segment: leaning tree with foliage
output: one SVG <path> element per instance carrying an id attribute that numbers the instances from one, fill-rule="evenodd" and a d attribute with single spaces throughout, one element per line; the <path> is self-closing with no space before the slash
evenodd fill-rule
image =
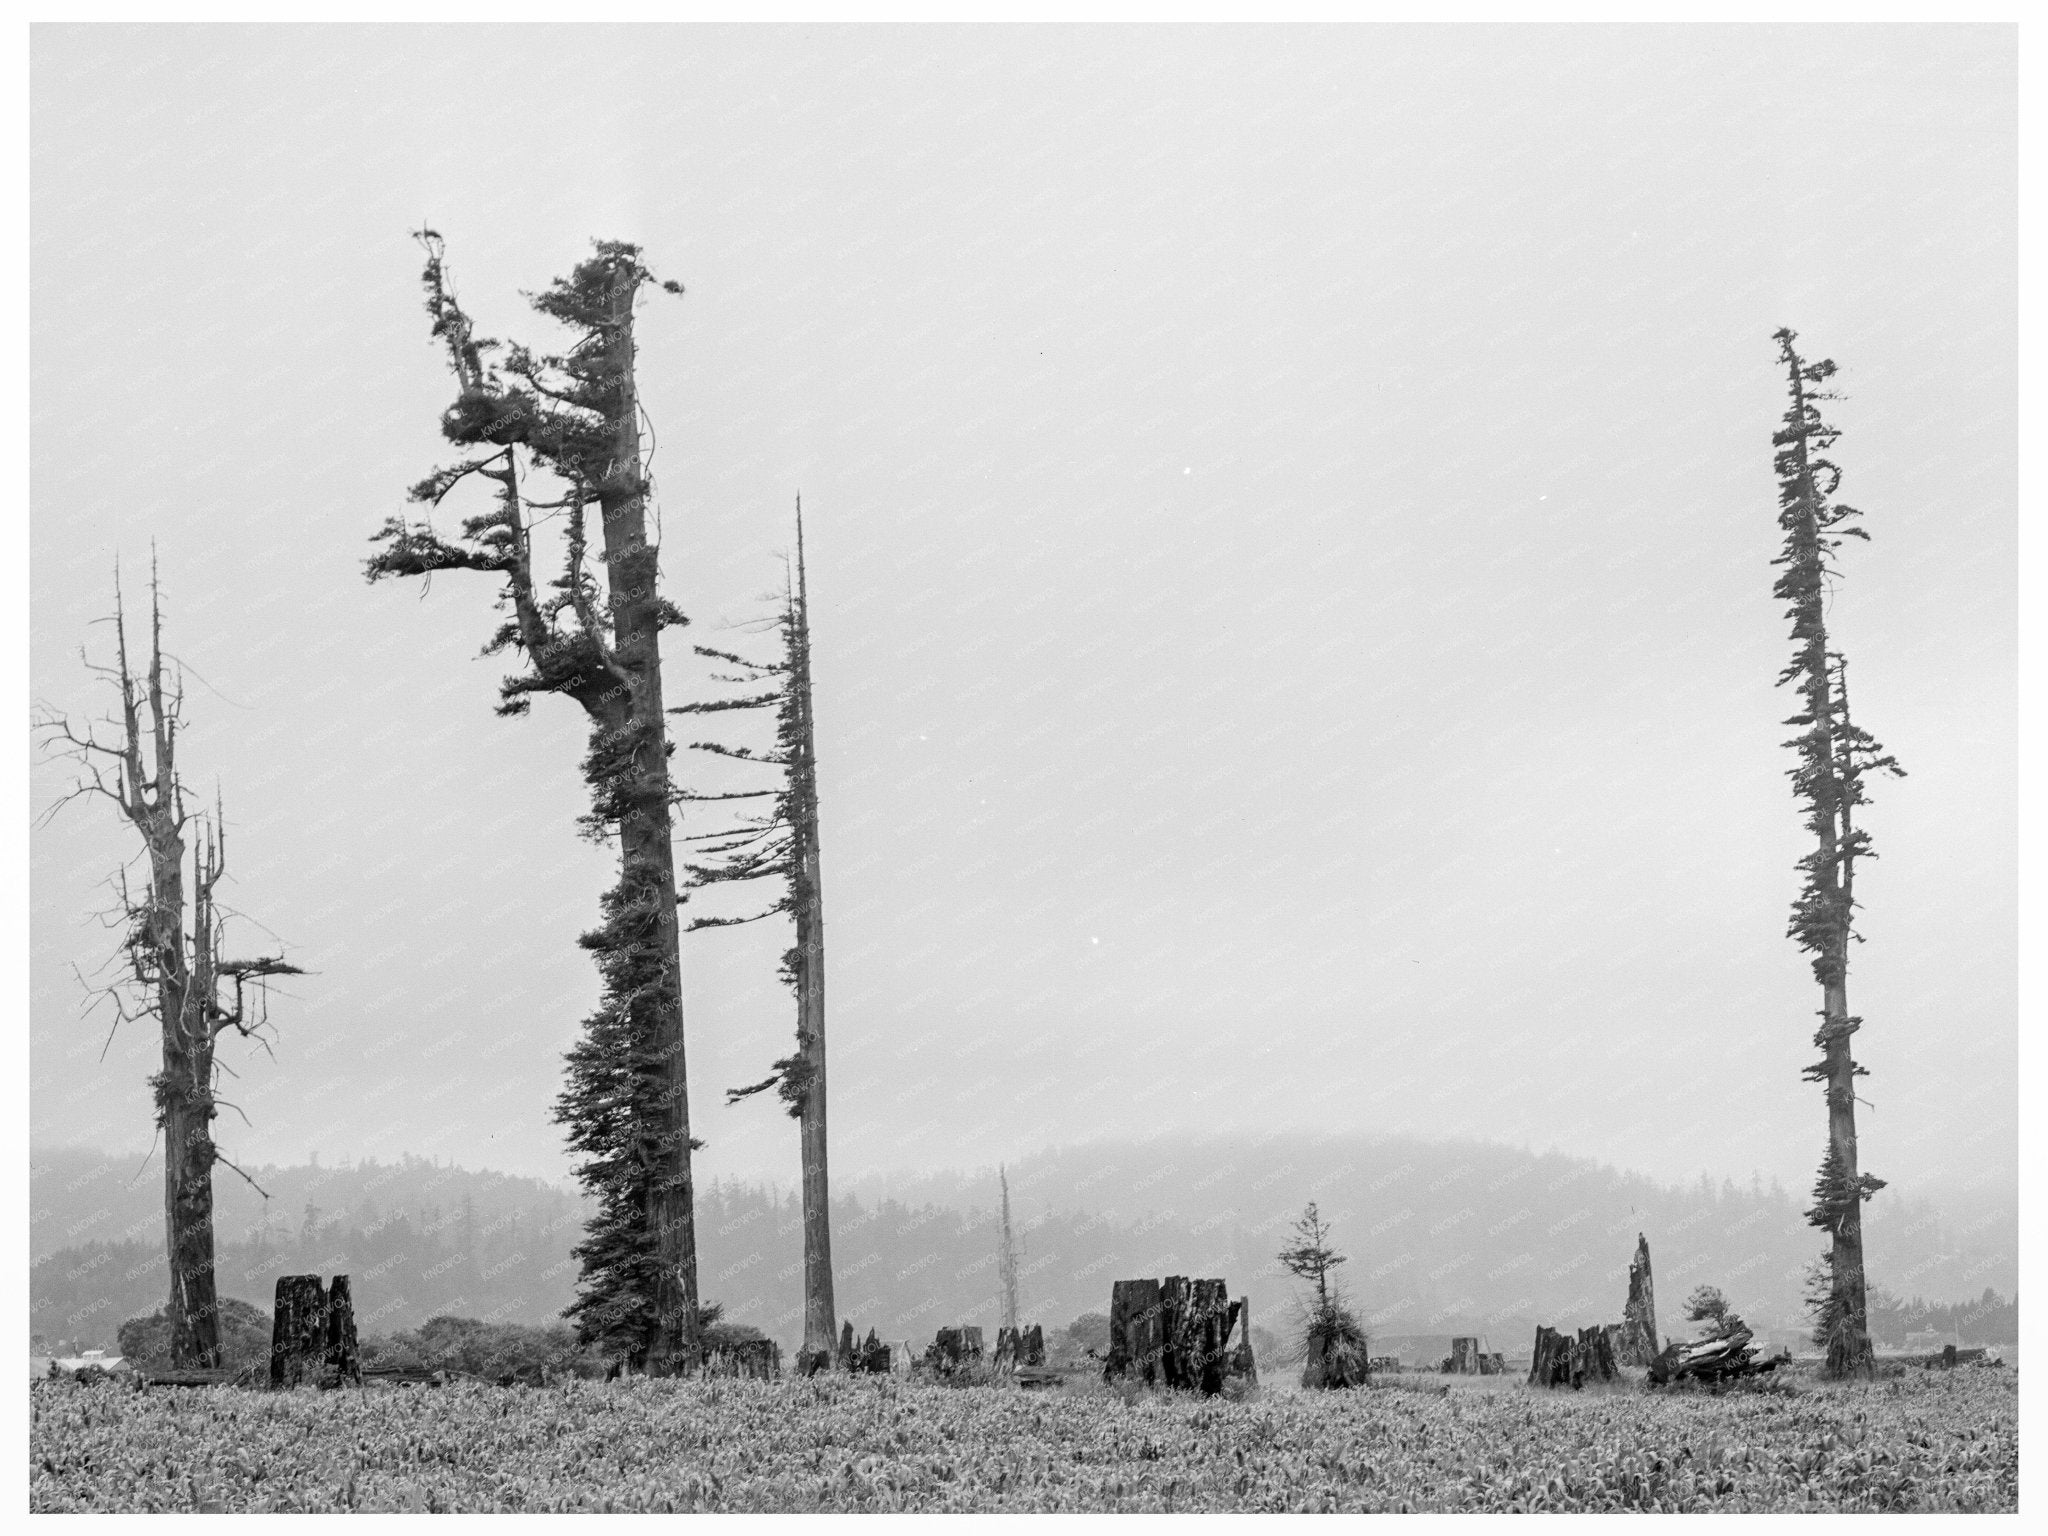
<path id="1" fill-rule="evenodd" d="M 686 714 L 772 709 L 775 713 L 774 747 L 767 751 L 709 741 L 692 742 L 692 748 L 739 761 L 771 765 L 782 770 L 779 789 L 683 796 L 703 800 L 770 799 L 766 813 L 699 837 L 703 863 L 687 865 L 692 887 L 770 879 L 782 882 L 782 893 L 761 912 L 741 917 L 696 917 L 690 930 L 739 925 L 786 913 L 793 919 L 794 942 L 782 957 L 780 973 L 797 1000 L 796 1049 L 759 1082 L 727 1092 L 730 1104 L 774 1088 L 799 1127 L 804 1247 L 804 1343 L 796 1364 L 800 1372 L 814 1371 L 833 1358 L 837 1329 L 832 1266 L 827 1153 L 824 956 L 816 739 L 811 676 L 811 651 L 800 500 L 796 524 L 797 549 L 793 577 L 787 582 L 776 626 L 782 643 L 780 659 L 761 663 L 731 652 L 697 646 L 698 654 L 740 669 L 720 679 L 757 690 L 739 698 L 677 705 L 671 713 Z"/>
<path id="2" fill-rule="evenodd" d="M 1833 499 L 1843 473 L 1826 455 L 1840 434 L 1823 420 L 1819 402 L 1838 398 L 1823 387 L 1836 370 L 1832 361 L 1806 362 L 1795 348 L 1796 334 L 1788 329 L 1775 333 L 1791 396 L 1782 425 L 1773 438 L 1783 544 L 1774 595 L 1787 602 L 1794 652 L 1777 682 L 1794 684 L 1803 699 L 1800 711 L 1785 722 L 1800 731 L 1789 743 L 1798 760 L 1789 773 L 1815 846 L 1798 861 L 1803 878 L 1787 932 L 1809 956 L 1824 998 L 1815 1043 L 1824 1053 L 1803 1075 L 1825 1086 L 1829 1134 L 1808 1219 L 1831 1236 L 1810 1297 L 1817 1343 L 1825 1348 L 1828 1372 L 1836 1376 L 1867 1375 L 1874 1365 L 1868 1329 L 1861 1207 L 1885 1183 L 1858 1168 L 1855 1078 L 1868 1074 L 1851 1056 L 1850 1041 L 1864 1021 L 1849 1013 L 1846 991 L 1849 945 L 1860 940 L 1854 929 L 1856 860 L 1875 856 L 1868 833 L 1856 824 L 1854 811 L 1866 803 L 1865 778 L 1876 773 L 1903 775 L 1904 770 L 1850 715 L 1846 658 L 1830 646 L 1826 611 L 1837 553 L 1846 538 L 1867 539 L 1856 509 Z"/>
<path id="3" fill-rule="evenodd" d="M 80 725 L 46 707 L 37 719 L 46 751 L 75 763 L 80 776 L 51 814 L 73 799 L 98 795 L 112 801 L 141 838 L 149 872 L 145 889 L 131 889 L 125 868 L 115 876 L 117 905 L 111 920 L 124 930 L 117 974 L 95 994 L 115 1011 L 114 1029 L 133 1019 L 154 1018 L 160 1039 L 161 1068 L 150 1080 L 157 1129 L 165 1148 L 164 1199 L 169 1291 L 165 1311 L 167 1355 L 176 1366 L 209 1370 L 223 1364 L 215 1264 L 212 1171 L 219 1162 L 256 1184 L 220 1151 L 211 1129 L 222 1105 L 220 1075 L 231 1070 L 217 1056 L 219 1040 L 230 1031 L 268 1047 L 268 977 L 303 973 L 278 955 L 234 959 L 226 951 L 226 914 L 215 892 L 227 869 L 226 839 L 218 792 L 212 812 L 190 810 L 179 758 L 184 723 L 182 674 L 163 651 L 161 603 L 153 569 L 148 657 L 139 674 L 131 663 L 117 572 L 114 665 L 89 665 L 119 696 L 113 717 Z"/>
<path id="4" fill-rule="evenodd" d="M 662 630 L 687 621 L 660 593 L 659 549 L 649 532 L 650 483 L 643 458 L 634 319 L 636 297 L 654 278 L 633 244 L 597 241 L 594 255 L 529 301 L 571 334 L 562 353 L 542 355 L 482 339 L 451 291 L 439 235 L 423 230 L 427 308 L 455 375 L 457 399 L 441 416 L 443 434 L 466 454 L 411 488 L 421 519 L 389 518 L 367 567 L 370 580 L 466 569 L 499 575 L 505 620 L 484 649 L 519 654 L 525 670 L 503 681 L 499 714 L 525 714 L 535 694 L 562 694 L 582 707 L 591 727 L 583 770 L 592 802 L 580 825 L 596 841 L 618 840 L 620 879 L 602 900 L 602 924 L 581 937 L 603 976 L 602 998 L 573 1051 L 557 1113 L 597 1207 L 579 1247 L 579 1297 L 569 1310 L 583 1336 L 657 1376 L 688 1369 L 697 1356 L 700 1325 L 689 1128 L 667 738 L 659 647 Z M 433 512 L 466 481 L 488 487 L 488 503 L 448 535 L 434 527 Z M 558 575 L 536 586 L 536 528 L 559 519 Z M 595 514 L 604 583 L 591 574 L 590 519 Z M 534 473 L 547 475 L 548 499 L 533 496 Z"/>

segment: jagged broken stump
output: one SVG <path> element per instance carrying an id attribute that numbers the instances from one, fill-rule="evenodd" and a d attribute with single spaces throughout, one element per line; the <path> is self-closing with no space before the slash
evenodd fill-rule
<path id="1" fill-rule="evenodd" d="M 280 1276 L 276 1284 L 269 1383 L 275 1388 L 309 1384 L 327 1386 L 363 1382 L 348 1276 L 337 1275 L 330 1290 L 317 1275 Z"/>
<path id="2" fill-rule="evenodd" d="M 1529 1381 L 1531 1386 L 1581 1388 L 1588 1382 L 1609 1382 L 1617 1378 L 1609 1325 L 1580 1329 L 1575 1339 L 1542 1325 L 1537 1328 Z"/>
<path id="3" fill-rule="evenodd" d="M 1639 1232 L 1638 1247 L 1628 1271 L 1628 1294 L 1615 1348 L 1616 1359 L 1621 1364 L 1648 1366 L 1659 1353 L 1657 1338 L 1650 1256 L 1646 1238 Z"/>
<path id="4" fill-rule="evenodd" d="M 1221 1392 L 1226 1376 L 1239 1375 L 1257 1381 L 1251 1346 L 1248 1298 L 1230 1302 L 1224 1280 L 1174 1277 L 1113 1282 L 1110 1309 L 1110 1341 L 1104 1368 L 1104 1379 L 1132 1379 L 1150 1384 L 1215 1394 Z M 1241 1340 L 1234 1350 L 1229 1343 L 1234 1330 Z"/>

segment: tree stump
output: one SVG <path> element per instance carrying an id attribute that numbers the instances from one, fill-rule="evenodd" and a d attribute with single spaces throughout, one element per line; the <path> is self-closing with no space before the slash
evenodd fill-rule
<path id="1" fill-rule="evenodd" d="M 1045 1351 L 1042 1325 L 1035 1324 L 1023 1333 L 1019 1348 L 1019 1364 L 1028 1367 L 1043 1367 L 1045 1363 Z"/>
<path id="2" fill-rule="evenodd" d="M 1017 1362 L 1018 1348 L 1017 1344 L 1018 1336 L 1017 1330 L 1004 1326 L 998 1326 L 992 1366 L 997 1373 L 1006 1374 L 1014 1372 Z"/>
<path id="3" fill-rule="evenodd" d="M 1257 1380 L 1251 1351 L 1248 1302 L 1230 1300 L 1224 1280 L 1170 1276 L 1163 1280 L 1113 1281 L 1110 1309 L 1110 1339 L 1103 1372 L 1105 1379 L 1125 1379 L 1213 1395 L 1221 1392 L 1226 1377 L 1234 1373 Z M 1042 1330 L 1034 1328 L 1035 1342 L 1018 1344 L 1039 1364 L 1043 1360 Z M 1242 1328 L 1243 1341 L 1234 1351 L 1229 1343 L 1234 1329 Z"/>
<path id="4" fill-rule="evenodd" d="M 1250 1305 L 1248 1297 L 1240 1299 L 1237 1305 L 1237 1318 L 1239 1343 L 1231 1359 L 1232 1372 L 1245 1378 L 1252 1385 L 1257 1385 L 1257 1368 L 1252 1342 Z"/>
<path id="5" fill-rule="evenodd" d="M 925 1353 L 925 1364 L 942 1376 L 950 1376 L 967 1365 L 980 1362 L 984 1357 L 983 1333 L 979 1326 L 944 1327 L 938 1330 L 933 1344 Z"/>
<path id="6" fill-rule="evenodd" d="M 276 1281 L 270 1372 L 271 1386 L 278 1388 L 320 1382 L 326 1360 L 328 1341 L 328 1306 L 324 1287 L 318 1275 L 283 1275 Z"/>
<path id="7" fill-rule="evenodd" d="M 838 1346 L 833 1362 L 834 1368 L 843 1373 L 850 1373 L 854 1367 L 855 1342 L 851 1322 L 843 1321 Z"/>
<path id="8" fill-rule="evenodd" d="M 1548 1327 L 1539 1325 L 1536 1331 L 1531 1370 L 1528 1380 L 1529 1385 L 1548 1388 L 1569 1385 L 1571 1381 L 1570 1342 L 1560 1333 Z"/>
<path id="9" fill-rule="evenodd" d="M 891 1368 L 891 1348 L 880 1341 L 872 1326 L 865 1340 L 853 1345 L 849 1369 L 859 1374 L 888 1374 Z"/>
<path id="10" fill-rule="evenodd" d="M 325 1364 L 335 1371 L 337 1384 L 352 1382 L 360 1387 L 363 1383 L 349 1276 L 335 1275 L 327 1295 L 325 1345 Z"/>
<path id="11" fill-rule="evenodd" d="M 1572 1384 L 1576 1389 L 1588 1381 L 1611 1382 L 1618 1377 L 1608 1329 L 1601 1325 L 1580 1330 L 1572 1349 L 1571 1360 Z"/>
<path id="12" fill-rule="evenodd" d="M 1650 1256 L 1645 1237 L 1639 1233 L 1638 1249 L 1629 1267 L 1628 1294 L 1615 1352 L 1617 1363 L 1646 1366 L 1659 1355 L 1656 1326 Z"/>
<path id="13" fill-rule="evenodd" d="M 1457 1336 L 1452 1339 L 1452 1350 L 1449 1360 L 1449 1372 L 1453 1374 L 1480 1374 L 1479 1341 L 1477 1337 Z"/>
<path id="14" fill-rule="evenodd" d="M 1162 1341 L 1160 1284 L 1157 1280 L 1141 1279 L 1113 1282 L 1110 1309 L 1110 1341 L 1104 1371 L 1105 1380 L 1129 1377 L 1149 1385 L 1158 1383 Z"/>

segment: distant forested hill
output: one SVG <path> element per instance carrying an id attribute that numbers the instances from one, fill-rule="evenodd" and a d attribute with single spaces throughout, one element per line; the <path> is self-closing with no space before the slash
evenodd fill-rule
<path id="1" fill-rule="evenodd" d="M 1492 1145 L 1393 1138 L 1283 1136 L 1210 1145 L 1185 1139 L 1053 1149 L 1009 1168 L 1025 1318 L 1057 1326 L 1106 1306 L 1111 1279 L 1172 1273 L 1223 1275 L 1266 1327 L 1282 1327 L 1292 1293 L 1273 1258 L 1305 1201 L 1315 1198 L 1350 1260 L 1339 1272 L 1377 1335 L 1483 1333 L 1495 1348 L 1523 1349 L 1537 1321 L 1572 1327 L 1618 1318 L 1637 1231 L 1652 1243 L 1661 1324 L 1680 1333 L 1679 1302 L 1696 1283 L 1716 1283 L 1755 1326 L 1797 1331 L 1801 1275 L 1821 1245 L 1791 1193 L 1749 1184 L 1668 1186 L 1585 1161 Z M 574 1193 L 538 1181 L 408 1159 L 395 1163 L 251 1170 L 273 1197 L 267 1205 L 225 1168 L 217 1177 L 222 1291 L 267 1308 L 278 1273 L 350 1273 L 365 1329 L 411 1327 L 438 1313 L 537 1323 L 555 1318 L 572 1297 L 583 1205 Z M 843 1317 L 890 1338 L 928 1339 L 939 1325 L 998 1321 L 996 1178 L 986 1173 L 845 1180 L 833 1214 L 838 1303 Z M 137 1160 L 66 1149 L 32 1154 L 32 1333 L 109 1345 L 120 1320 L 160 1306 L 164 1292 L 159 1168 L 134 1178 Z M 699 1190 L 701 1291 L 793 1348 L 800 1334 L 801 1231 L 793 1193 L 723 1182 Z M 1873 1279 L 1900 1296 L 1950 1302 L 2016 1288 L 2016 1217 L 1982 1201 L 1965 1218 L 1890 1189 L 1869 1207 Z"/>

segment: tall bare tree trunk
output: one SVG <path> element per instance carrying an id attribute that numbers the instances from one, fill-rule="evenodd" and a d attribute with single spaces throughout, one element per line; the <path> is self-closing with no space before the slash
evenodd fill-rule
<path id="1" fill-rule="evenodd" d="M 796 790 L 792 831 L 797 896 L 795 919 L 798 960 L 799 1035 L 806 1070 L 799 1119 L 804 1232 L 805 1351 L 832 1350 L 837 1324 L 831 1245 L 828 1158 L 825 982 L 820 831 L 807 598 L 800 501 L 797 510 L 796 642 L 790 655 L 801 730 L 793 767 Z"/>

